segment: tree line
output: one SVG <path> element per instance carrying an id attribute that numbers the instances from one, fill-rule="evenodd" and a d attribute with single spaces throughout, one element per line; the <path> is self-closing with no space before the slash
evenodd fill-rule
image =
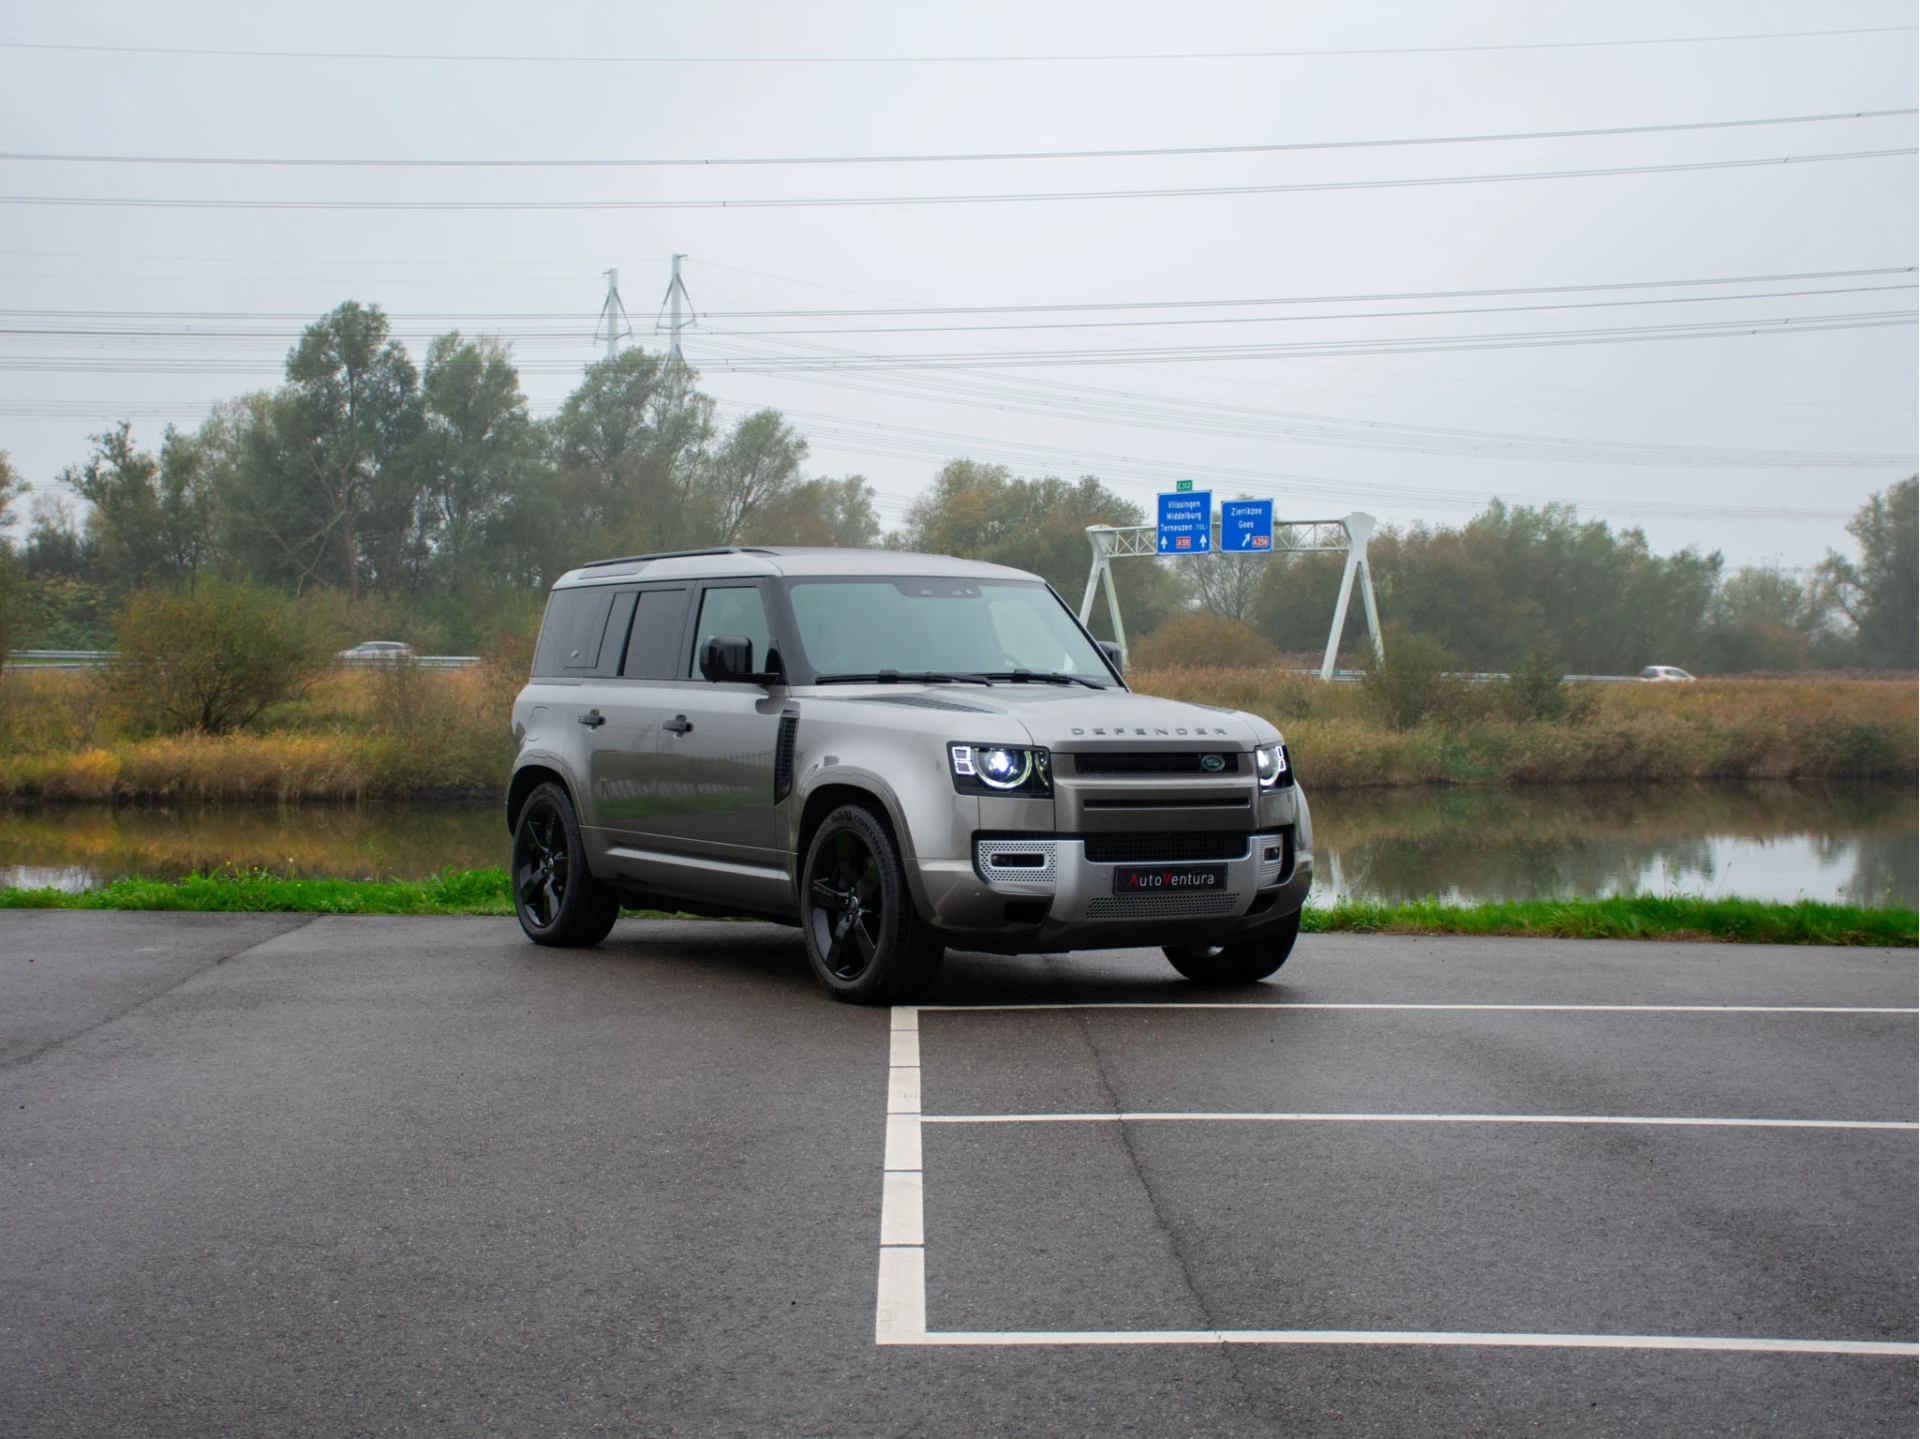
<path id="1" fill-rule="evenodd" d="M 957 458 L 941 469 L 893 534 L 883 533 L 864 477 L 807 475 L 808 442 L 777 410 L 762 409 L 725 426 L 689 368 L 635 347 L 593 363 L 551 418 L 534 418 L 506 346 L 453 332 L 433 339 L 417 367 L 379 308 L 348 302 L 308 326 L 287 356 L 283 384 L 223 403 L 195 430 L 167 428 L 156 451 L 137 446 L 130 422 L 96 435 L 92 453 L 34 505 L 23 544 L 0 526 L 0 627 L 12 644 L 101 649 L 133 596 L 188 589 L 208 575 L 280 592 L 330 616 L 338 633 L 470 650 L 533 624 L 552 578 L 591 557 L 741 543 L 901 547 L 991 560 L 1039 573 L 1076 603 L 1089 574 L 1088 524 L 1139 525 L 1146 515 L 1094 477 L 1017 479 L 1006 467 Z M 1421 637 L 1461 669 L 1510 670 L 1553 662 L 1572 672 L 1622 673 L 1656 661 L 1707 673 L 1848 665 L 1911 670 L 1916 649 L 1916 482 L 1909 478 L 1874 496 L 1847 526 L 1858 556 L 1834 553 L 1805 575 L 1756 565 L 1727 573 L 1719 553 L 1653 554 L 1642 531 L 1581 518 L 1571 507 L 1491 505 L 1460 527 L 1383 528 L 1369 548 L 1388 632 Z M 1174 617 L 1198 614 L 1218 623 L 1180 629 L 1181 656 L 1195 663 L 1277 654 L 1318 656 L 1333 610 L 1340 556 L 1212 556 L 1115 566 L 1130 638 L 1148 637 Z M 24 486 L 0 451 L 0 525 L 8 524 Z M 1343 652 L 1364 664 L 1364 628 L 1354 605 Z"/>

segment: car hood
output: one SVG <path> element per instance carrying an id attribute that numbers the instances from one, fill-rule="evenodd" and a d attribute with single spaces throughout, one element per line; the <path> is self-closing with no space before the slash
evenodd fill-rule
<path id="1" fill-rule="evenodd" d="M 1278 731 L 1257 716 L 1115 689 L 1097 693 L 1078 687 L 1031 684 L 999 684 L 988 694 L 968 690 L 971 702 L 990 702 L 1021 721 L 1037 743 L 1055 749 L 1079 751 L 1109 747 L 1191 749 L 1197 743 L 1243 750 L 1278 738 Z"/>

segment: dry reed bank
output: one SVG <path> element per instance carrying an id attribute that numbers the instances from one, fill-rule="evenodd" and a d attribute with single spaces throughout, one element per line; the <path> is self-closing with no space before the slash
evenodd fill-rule
<path id="1" fill-rule="evenodd" d="M 1683 684 L 1578 685 L 1572 715 L 1560 720 L 1512 720 L 1501 714 L 1494 686 L 1457 686 L 1442 694 L 1432 713 L 1411 729 L 1396 730 L 1381 722 L 1361 685 L 1333 685 L 1263 670 L 1188 669 L 1141 672 L 1128 678 L 1142 692 L 1259 713 L 1283 728 L 1303 782 L 1311 789 L 1438 784 L 1529 784 L 1761 779 L 1870 779 L 1912 781 L 1920 771 L 1920 709 L 1912 679 L 1722 679 Z"/>
<path id="2" fill-rule="evenodd" d="M 288 801 L 493 793 L 501 788 L 511 756 L 508 715 L 525 674 L 489 664 L 455 672 L 403 666 L 328 672 L 296 700 L 273 707 L 251 728 L 218 737 L 196 733 L 153 736 L 130 732 L 117 721 L 95 674 L 12 671 L 0 676 L 0 797 L 49 800 Z"/>
<path id="3" fill-rule="evenodd" d="M 1130 677 L 1138 691 L 1260 713 L 1283 727 L 1302 778 L 1313 789 L 1440 784 L 1480 785 L 1751 779 L 1879 779 L 1911 782 L 1916 776 L 1917 694 L 1912 680 L 1814 679 L 1727 679 L 1684 684 L 1584 686 L 1569 719 L 1516 721 L 1503 716 L 1489 690 L 1447 691 L 1424 721 L 1400 731 L 1381 722 L 1363 690 L 1260 669 L 1146 670 Z M 11 670 L 0 676 L 0 797 L 34 800 L 290 801 L 497 793 L 510 762 L 509 706 L 524 679 L 520 668 L 489 664 L 457 672 L 403 667 L 329 672 L 296 700 L 271 709 L 250 729 L 227 735 L 141 735 L 117 723 L 95 675 Z"/>

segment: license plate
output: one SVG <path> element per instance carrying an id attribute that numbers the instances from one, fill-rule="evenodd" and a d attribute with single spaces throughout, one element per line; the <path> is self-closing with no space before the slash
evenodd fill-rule
<path id="1" fill-rule="evenodd" d="M 1180 893 L 1224 889 L 1228 868 L 1224 865 L 1155 865 L 1151 866 L 1121 866 L 1115 868 L 1113 886 L 1114 893 Z"/>

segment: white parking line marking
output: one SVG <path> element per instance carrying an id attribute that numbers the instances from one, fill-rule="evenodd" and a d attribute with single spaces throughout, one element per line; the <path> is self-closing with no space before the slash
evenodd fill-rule
<path id="1" fill-rule="evenodd" d="M 924 1249 L 917 1247 L 883 1247 L 880 1251 L 875 1341 L 879 1345 L 927 1342 Z"/>
<path id="2" fill-rule="evenodd" d="M 924 1245 L 922 1192 L 922 1174 L 917 1171 L 889 1171 L 884 1174 L 881 1231 L 881 1245 L 886 1246 L 907 1246 L 920 1247 Z"/>
<path id="3" fill-rule="evenodd" d="M 920 1069 L 916 1067 L 892 1067 L 889 1072 L 889 1114 L 918 1114 L 920 1107 Z"/>
<path id="4" fill-rule="evenodd" d="M 980 1013 L 1088 1009 L 1135 1010 L 1231 1010 L 1274 1011 L 1297 1010 L 1510 1012 L 1529 1013 L 1728 1014 L 1856 1015 L 1920 1016 L 1917 1007 L 1609 1004 L 1518 1003 L 1300 1002 L 1080 1002 L 985 1005 L 921 1005 L 922 1011 Z"/>
<path id="5" fill-rule="evenodd" d="M 1910 1357 L 1920 1355 L 1920 1343 L 1671 1335 L 1485 1333 L 1437 1331 L 1238 1330 L 1198 1331 L 1122 1331 L 996 1332 L 923 1332 L 916 1336 L 881 1339 L 880 1343 L 950 1346 L 1225 1345 L 1495 1347 L 1859 1355 Z"/>
<path id="6" fill-rule="evenodd" d="M 926 1314 L 918 1011 L 912 1006 L 894 1007 L 890 1026 L 888 1101 L 876 1297 L 875 1344 L 905 1343 L 926 1332 Z"/>
<path id="7" fill-rule="evenodd" d="M 1920 1131 L 1920 1122 L 1656 1116 L 1629 1116 L 1295 1112 L 1069 1112 L 1064 1113 L 921 1115 L 920 1123 L 970 1125 L 1045 1123 L 1185 1121 L 1216 1122 L 1373 1122 L 1378 1123 L 1596 1125 Z"/>
<path id="8" fill-rule="evenodd" d="M 890 1028 L 888 1107 L 875 1313 L 876 1346 L 991 1347 L 1190 1345 L 1394 1346 L 1691 1351 L 1920 1357 L 1920 1343 L 1709 1336 L 1358 1330 L 1034 1331 L 928 1331 L 921 1128 L 923 1124 L 1098 1122 L 1173 1120 L 1334 1122 L 1505 1123 L 1916 1130 L 1920 1125 L 1906 1122 L 1598 1116 L 1174 1113 L 922 1115 L 918 1038 L 920 1006 L 895 1007 Z M 974 1008 L 1309 1008 L 1586 1010 L 1649 1013 L 1916 1013 L 1911 1010 L 1822 1009 L 1765 1007 L 1351 1005 L 1117 1005 L 925 1006 L 959 1013 Z"/>
<path id="9" fill-rule="evenodd" d="M 890 1114 L 887 1118 L 886 1146 L 883 1168 L 887 1171 L 918 1171 L 922 1170 L 921 1116 Z"/>

